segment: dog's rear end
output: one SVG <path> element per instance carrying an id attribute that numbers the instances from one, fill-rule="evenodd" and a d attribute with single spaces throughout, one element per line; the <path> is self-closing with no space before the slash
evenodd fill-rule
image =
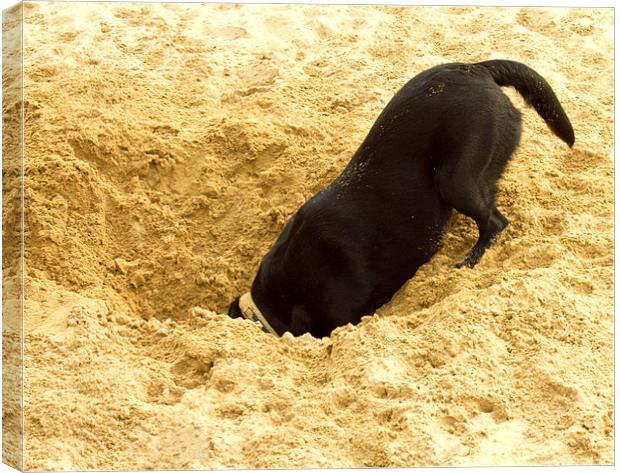
<path id="1" fill-rule="evenodd" d="M 434 157 L 436 163 L 435 182 L 442 197 L 450 206 L 473 219 L 476 223 L 479 231 L 479 238 L 464 260 L 456 265 L 472 267 L 476 265 L 490 244 L 509 222 L 496 207 L 497 182 L 519 142 L 521 134 L 521 123 L 520 114 L 501 90 L 500 86 L 513 86 L 541 116 L 556 135 L 572 147 L 574 143 L 574 134 L 572 126 L 551 87 L 538 73 L 521 63 L 503 60 L 493 60 L 471 65 L 456 65 L 452 80 L 458 84 L 449 100 L 460 106 L 458 113 L 447 114 L 439 133 L 440 143 Z M 488 87 L 489 77 L 497 87 Z"/>
<path id="2" fill-rule="evenodd" d="M 546 80 L 539 74 L 529 67 L 519 62 L 507 60 L 490 60 L 478 63 L 488 71 L 497 85 L 514 87 L 528 104 L 532 106 L 545 121 L 551 130 L 571 148 L 574 144 L 575 140 L 573 127 L 570 121 L 553 90 Z"/>

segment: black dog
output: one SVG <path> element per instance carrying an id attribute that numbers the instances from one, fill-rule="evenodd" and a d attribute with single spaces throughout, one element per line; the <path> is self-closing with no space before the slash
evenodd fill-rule
<path id="1" fill-rule="evenodd" d="M 243 316 L 259 321 L 265 330 L 281 336 L 286 330 L 296 336 L 308 332 L 316 337 L 328 336 L 334 328 L 348 323 L 357 324 L 363 315 L 372 314 L 381 306 L 438 251 L 443 233 L 454 209 L 474 219 L 479 231 L 479 239 L 459 266 L 474 267 L 493 240 L 509 223 L 496 207 L 497 181 L 520 140 L 522 116 L 499 87 L 512 85 L 539 114 L 554 133 L 571 147 L 574 143 L 574 130 L 551 87 L 538 73 L 521 63 L 504 60 L 493 60 L 475 64 L 445 64 L 424 71 L 408 82 L 390 101 L 345 169 L 334 181 L 304 204 L 290 219 L 274 245 L 262 261 L 250 292 L 234 301 L 228 310 L 231 317 Z"/>

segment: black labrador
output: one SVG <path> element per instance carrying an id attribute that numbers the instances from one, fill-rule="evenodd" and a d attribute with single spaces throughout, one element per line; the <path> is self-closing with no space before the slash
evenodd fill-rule
<path id="1" fill-rule="evenodd" d="M 246 317 L 259 322 L 265 331 L 280 335 L 287 331 L 296 336 L 307 333 L 317 337 L 329 336 L 333 329 L 348 323 L 357 324 L 363 315 L 371 314 L 390 300 L 397 290 L 438 251 L 442 237 L 454 209 L 472 218 L 477 224 L 480 237 L 459 266 L 474 267 L 493 240 L 509 222 L 496 207 L 497 181 L 520 140 L 522 116 L 499 87 L 513 86 L 538 113 L 556 135 L 571 147 L 575 144 L 573 128 L 555 94 L 544 78 L 524 64 L 506 60 L 492 60 L 474 64 L 453 63 L 436 66 L 412 78 L 389 102 L 344 170 L 334 181 L 307 201 L 289 220 L 273 246 L 263 259 L 249 293 L 235 299 L 228 310 L 231 317 Z"/>

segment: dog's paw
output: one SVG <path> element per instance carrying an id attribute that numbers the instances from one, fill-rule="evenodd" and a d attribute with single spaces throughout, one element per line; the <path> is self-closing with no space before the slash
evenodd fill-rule
<path id="1" fill-rule="evenodd" d="M 469 268 L 470 269 L 474 267 L 476 265 L 477 261 L 473 261 L 471 258 L 467 257 L 464 260 L 457 263 L 453 265 L 454 268 L 459 269 L 465 267 Z"/>

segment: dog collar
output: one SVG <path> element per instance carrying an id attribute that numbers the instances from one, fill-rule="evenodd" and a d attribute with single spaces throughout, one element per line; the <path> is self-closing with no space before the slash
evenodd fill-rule
<path id="1" fill-rule="evenodd" d="M 278 337 L 278 335 L 268 322 L 262 313 L 258 308 L 249 291 L 240 297 L 239 302 L 239 307 L 242 314 L 248 320 L 259 323 L 262 329 L 265 333 L 269 333 Z"/>

